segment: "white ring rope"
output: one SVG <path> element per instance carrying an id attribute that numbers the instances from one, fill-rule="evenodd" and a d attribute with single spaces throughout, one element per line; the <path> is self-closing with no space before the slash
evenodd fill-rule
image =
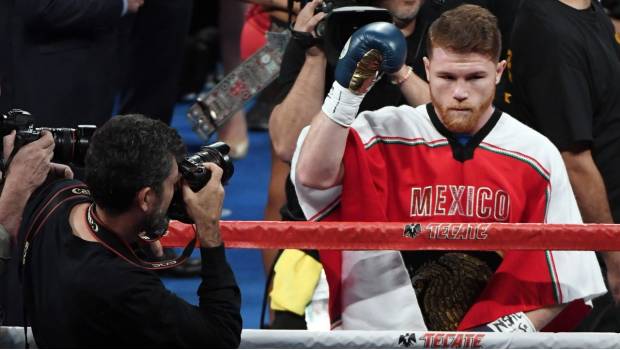
<path id="1" fill-rule="evenodd" d="M 249 349 L 282 348 L 290 349 L 309 348 L 349 348 L 362 349 L 373 348 L 378 349 L 401 348 L 405 349 L 434 348 L 452 348 L 481 349 L 504 348 L 508 349 L 521 348 L 581 348 L 614 349 L 620 348 L 620 333 L 497 333 L 405 331 L 317 331 L 295 330 L 269 330 L 243 329 L 240 348 Z M 0 348 L 24 348 L 24 331 L 22 327 L 0 327 Z M 28 336 L 30 348 L 37 348 L 31 331 L 28 327 Z"/>
<path id="2" fill-rule="evenodd" d="M 383 349 L 392 348 L 464 348 L 468 349 L 515 348 L 611 348 L 616 349 L 620 348 L 620 334 L 614 333 L 481 333 L 464 332 L 392 331 L 315 331 L 293 330 L 262 330 L 244 329 L 240 348 L 250 349 L 263 348 L 353 348 L 357 349 L 368 348 Z"/>

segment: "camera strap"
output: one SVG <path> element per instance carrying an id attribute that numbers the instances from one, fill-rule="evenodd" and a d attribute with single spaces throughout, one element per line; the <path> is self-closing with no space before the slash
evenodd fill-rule
<path id="1" fill-rule="evenodd" d="M 94 236 L 102 245 L 133 265 L 151 270 L 167 269 L 181 264 L 190 256 L 196 244 L 197 235 L 188 243 L 180 257 L 174 259 L 156 262 L 150 262 L 140 259 L 129 245 L 116 234 L 102 225 L 93 210 L 95 205 L 90 194 L 88 187 L 82 183 L 74 182 L 48 194 L 47 198 L 42 200 L 35 210 L 25 231 L 23 243 L 21 247 L 20 277 L 22 282 L 24 329 L 25 345 L 29 348 L 27 333 L 27 308 L 28 292 L 30 287 L 26 275 L 27 265 L 30 248 L 34 239 L 57 209 L 68 202 L 73 201 L 77 203 L 91 202 L 86 214 L 88 223 Z"/>
<path id="2" fill-rule="evenodd" d="M 23 242 L 20 246 L 22 259 L 19 266 L 20 268 L 19 275 L 22 281 L 23 313 L 24 323 L 24 333 L 25 347 L 29 349 L 28 335 L 27 337 L 28 316 L 27 299 L 28 301 L 29 282 L 26 278 L 26 274 L 28 253 L 34 239 L 47 221 L 56 210 L 64 204 L 70 201 L 79 201 L 84 202 L 91 201 L 90 192 L 84 184 L 78 183 L 74 183 L 66 185 L 44 199 L 32 216 L 32 219 L 26 229 Z"/>
<path id="3" fill-rule="evenodd" d="M 101 244 L 107 249 L 114 253 L 124 260 L 133 265 L 149 270 L 160 270 L 172 268 L 185 262 L 193 251 L 197 241 L 197 236 L 196 231 L 193 239 L 187 244 L 182 253 L 177 258 L 160 261 L 147 261 L 140 258 L 136 253 L 135 249 L 131 247 L 128 243 L 112 230 L 106 227 L 102 223 L 96 214 L 95 210 L 96 206 L 93 201 L 86 212 L 86 219 L 91 232 L 96 239 Z M 147 240 L 151 242 L 154 240 Z"/>
<path id="4" fill-rule="evenodd" d="M 63 187 L 42 202 L 42 203 L 31 217 L 33 217 L 25 232 L 21 255 L 22 257 L 21 265 L 22 271 L 25 266 L 29 250 L 33 240 L 50 217 L 61 205 L 71 200 L 91 201 L 90 190 L 83 184 L 78 184 L 74 183 Z"/>

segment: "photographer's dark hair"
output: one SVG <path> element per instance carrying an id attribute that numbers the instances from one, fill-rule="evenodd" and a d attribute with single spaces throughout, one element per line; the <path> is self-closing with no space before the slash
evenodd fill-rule
<path id="1" fill-rule="evenodd" d="M 162 183 L 169 175 L 173 155 L 178 163 L 185 154 L 185 147 L 178 133 L 163 122 L 140 115 L 125 115 L 115 117 L 111 119 L 95 132 L 86 155 L 85 164 L 85 181 L 90 188 L 92 195 L 98 206 L 113 213 L 119 213 L 128 209 L 131 205 L 135 195 L 141 188 L 152 187 L 158 194 L 161 189 Z"/>
<path id="2" fill-rule="evenodd" d="M 498 27 L 497 18 L 488 10 L 476 5 L 465 4 L 445 12 L 436 20 L 431 25 L 427 39 L 427 53 L 430 59 L 433 47 L 439 47 L 451 50 L 457 53 L 477 53 L 498 61 L 501 53 L 501 34 Z"/>

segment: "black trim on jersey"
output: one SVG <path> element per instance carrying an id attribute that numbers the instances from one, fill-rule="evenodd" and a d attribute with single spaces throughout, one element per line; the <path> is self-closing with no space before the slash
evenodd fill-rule
<path id="1" fill-rule="evenodd" d="M 458 161 L 463 162 L 473 158 L 474 152 L 481 142 L 490 132 L 495 126 L 503 112 L 497 108 L 496 108 L 488 121 L 470 140 L 465 146 L 459 143 L 455 135 L 445 127 L 438 117 L 432 104 L 430 103 L 425 105 L 431 121 L 438 132 L 447 138 L 451 147 L 453 154 L 453 158 Z"/>

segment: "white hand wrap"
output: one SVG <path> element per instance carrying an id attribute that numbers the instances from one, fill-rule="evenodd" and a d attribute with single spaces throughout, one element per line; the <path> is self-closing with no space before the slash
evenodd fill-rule
<path id="1" fill-rule="evenodd" d="M 365 94 L 359 95 L 342 86 L 335 80 L 326 98 L 322 107 L 322 111 L 334 122 L 344 127 L 350 127 L 357 115 L 361 103 L 365 95 Z"/>
<path id="2" fill-rule="evenodd" d="M 528 317 L 522 312 L 516 313 L 500 317 L 496 320 L 489 323 L 486 325 L 490 328 L 495 332 L 503 332 L 507 333 L 520 332 L 537 332 L 534 326 Z"/>

